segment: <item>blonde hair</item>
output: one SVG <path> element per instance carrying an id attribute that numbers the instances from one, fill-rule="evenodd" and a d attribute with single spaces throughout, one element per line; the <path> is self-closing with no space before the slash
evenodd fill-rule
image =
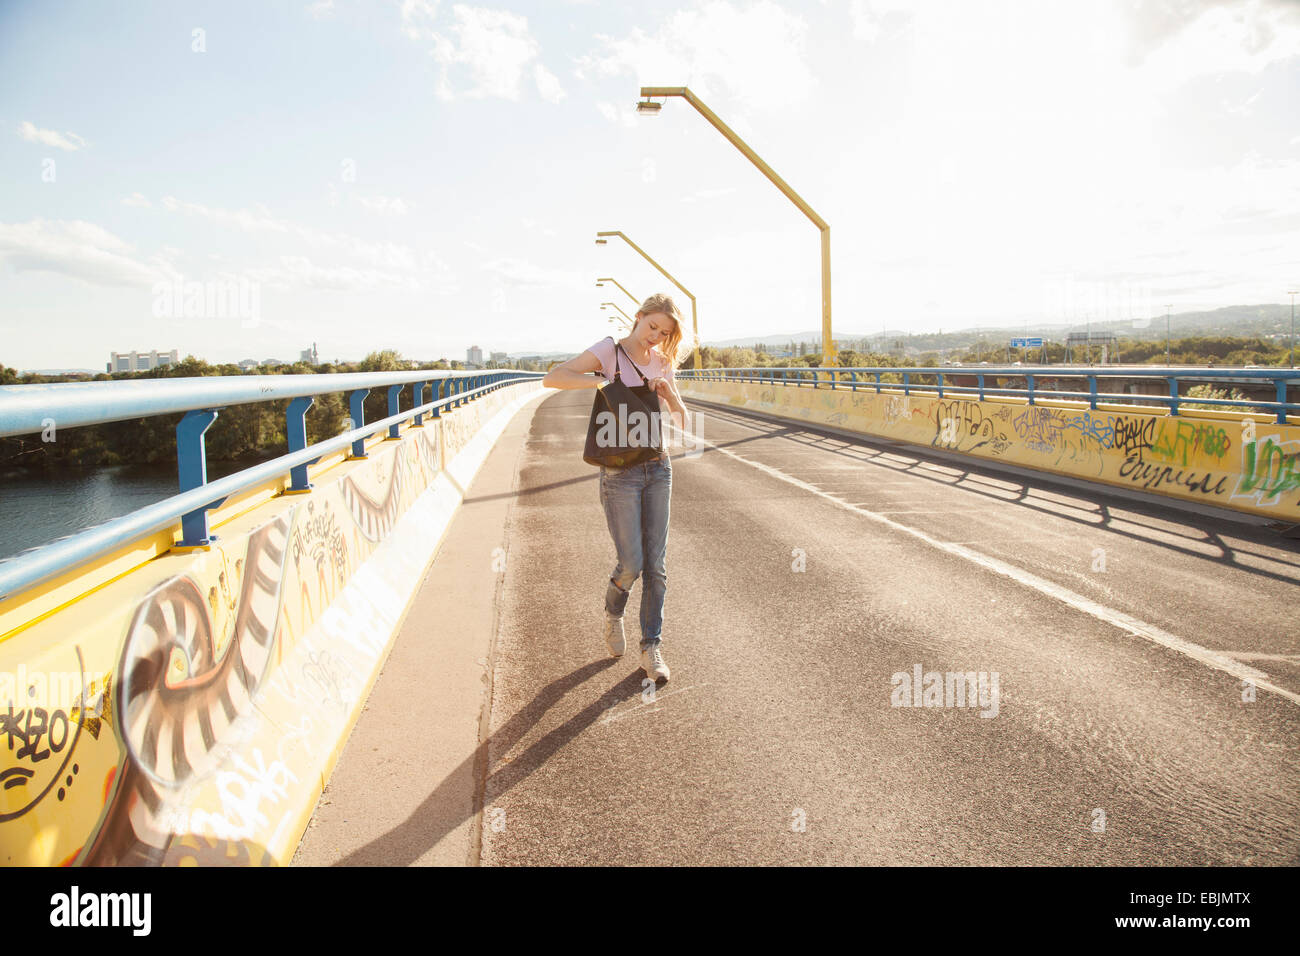
<path id="1" fill-rule="evenodd" d="M 635 317 L 638 324 L 643 316 L 654 313 L 664 313 L 674 320 L 674 328 L 657 346 L 667 360 L 670 368 L 676 368 L 688 357 L 694 349 L 689 343 L 684 343 L 684 320 L 680 311 L 670 296 L 663 293 L 657 293 L 647 298 L 641 305 Z M 687 344 L 683 355 L 682 344 Z"/>

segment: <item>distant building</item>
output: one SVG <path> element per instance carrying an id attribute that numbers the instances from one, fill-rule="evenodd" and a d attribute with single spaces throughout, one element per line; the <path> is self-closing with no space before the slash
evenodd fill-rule
<path id="1" fill-rule="evenodd" d="M 491 352 L 490 355 L 489 361 L 499 364 L 505 364 L 508 360 L 508 354 L 505 352 Z"/>
<path id="2" fill-rule="evenodd" d="M 266 358 L 261 361 L 260 365 L 267 367 L 275 367 L 283 364 L 280 360 L 273 358 Z"/>
<path id="3" fill-rule="evenodd" d="M 300 361 L 314 365 L 319 364 L 316 343 L 313 344 L 310 350 L 303 350 L 300 354 Z"/>
<path id="4" fill-rule="evenodd" d="M 251 359 L 244 359 L 237 363 L 239 367 L 246 370 L 250 370 L 257 367 L 259 364 L 257 360 Z"/>
<path id="5" fill-rule="evenodd" d="M 133 351 L 122 353 L 110 352 L 110 361 L 107 366 L 107 372 L 124 372 L 149 370 L 168 364 L 174 364 L 179 362 L 178 351 L 162 352 L 153 349 L 148 353 Z"/>
<path id="6" fill-rule="evenodd" d="M 477 367 L 483 365 L 483 356 L 481 348 L 474 344 L 467 351 L 467 363 Z"/>

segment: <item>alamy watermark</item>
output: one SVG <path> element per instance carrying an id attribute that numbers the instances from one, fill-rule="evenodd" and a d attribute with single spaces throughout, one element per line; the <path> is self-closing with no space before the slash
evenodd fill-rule
<path id="1" fill-rule="evenodd" d="M 189 319 L 240 319 L 240 328 L 256 328 L 260 323 L 261 314 L 260 307 L 261 283 L 244 278 L 215 281 L 185 281 L 182 276 L 172 281 L 155 283 L 152 289 L 153 298 L 152 313 L 156 318 Z"/>
<path id="2" fill-rule="evenodd" d="M 1141 282 L 1080 280 L 1069 274 L 1043 283 L 1042 311 L 1050 317 L 1061 316 L 1076 322 L 1090 319 L 1095 322 L 1128 321 L 1134 329 L 1150 328 L 1152 317 L 1157 315 L 1157 304 L 1154 287 Z"/>
<path id="3" fill-rule="evenodd" d="M 0 707 L 9 704 L 21 707 L 40 708 L 49 711 L 63 710 L 69 712 L 87 706 L 83 699 L 84 675 L 79 671 L 66 671 L 28 670 L 25 664 L 19 663 L 16 672 L 0 671 Z"/>
<path id="4" fill-rule="evenodd" d="M 54 893 L 50 899 L 51 908 L 49 922 L 52 927 L 115 927 L 131 929 L 134 936 L 148 936 L 151 931 L 151 892 L 81 892 L 79 885 L 72 885 L 68 893 Z"/>
<path id="5" fill-rule="evenodd" d="M 690 415 L 687 428 L 679 428 L 674 423 L 675 413 L 630 409 L 625 405 L 619 405 L 617 411 L 603 410 L 596 415 L 596 445 L 600 448 L 639 448 L 650 447 L 652 438 L 657 439 L 657 445 L 666 452 L 679 447 L 686 458 L 697 458 L 702 454 L 705 443 L 702 439 L 702 416 Z M 671 428 L 664 429 L 666 424 L 672 424 Z"/>
<path id="6" fill-rule="evenodd" d="M 916 663 L 911 673 L 897 672 L 892 675 L 891 707 L 981 708 L 980 718 L 996 718 L 999 708 L 999 672 L 924 672 L 922 664 Z"/>

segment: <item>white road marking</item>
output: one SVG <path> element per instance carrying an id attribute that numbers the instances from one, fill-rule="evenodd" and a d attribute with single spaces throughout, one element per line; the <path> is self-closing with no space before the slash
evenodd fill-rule
<path id="1" fill-rule="evenodd" d="M 1272 692 L 1300 706 L 1300 696 L 1267 680 L 1268 675 L 1227 656 L 1176 636 L 1125 613 L 1105 606 L 1046 579 L 1034 575 L 1018 567 L 974 550 L 962 544 L 941 541 L 919 530 L 894 521 L 878 513 L 844 501 L 810 484 L 763 463 L 747 459 L 696 435 L 697 442 L 850 511 L 911 536 L 939 550 L 962 558 L 1064 603 L 1134 636 L 1146 639 L 1241 680 L 1250 680 L 1258 688 Z"/>

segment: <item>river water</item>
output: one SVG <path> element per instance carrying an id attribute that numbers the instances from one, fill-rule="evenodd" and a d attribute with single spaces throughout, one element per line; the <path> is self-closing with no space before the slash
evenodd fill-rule
<path id="1" fill-rule="evenodd" d="M 177 494 L 179 489 L 175 465 L 146 466 L 120 465 L 78 472 L 26 475 L 9 474 L 0 478 L 0 561 L 20 552 L 97 525 Z M 252 460 L 209 463 L 208 478 L 212 480 L 257 463 Z"/>

